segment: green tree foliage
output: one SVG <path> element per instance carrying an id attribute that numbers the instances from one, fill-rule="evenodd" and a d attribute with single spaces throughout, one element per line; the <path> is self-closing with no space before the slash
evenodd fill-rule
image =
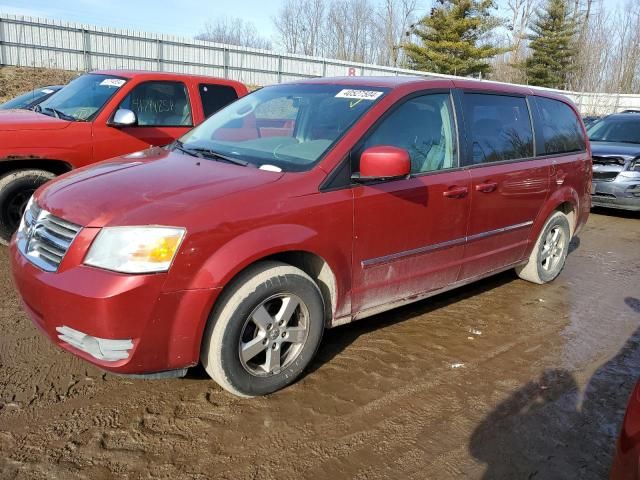
<path id="1" fill-rule="evenodd" d="M 467 76 L 478 74 L 486 75 L 491 69 L 487 60 L 503 51 L 487 39 L 487 34 L 500 24 L 500 20 L 491 13 L 496 8 L 494 0 L 437 0 L 437 6 L 433 8 L 430 13 L 413 26 L 413 32 L 418 38 L 420 43 L 408 43 L 403 46 L 407 56 L 407 63 L 409 68 L 437 73 Z"/>
<path id="2" fill-rule="evenodd" d="M 531 33 L 528 37 L 531 54 L 522 66 L 524 70 L 528 84 L 553 88 L 567 88 L 570 77 L 576 67 L 578 22 L 568 5 L 567 0 L 547 0 L 545 7 L 537 12 L 531 27 Z"/>

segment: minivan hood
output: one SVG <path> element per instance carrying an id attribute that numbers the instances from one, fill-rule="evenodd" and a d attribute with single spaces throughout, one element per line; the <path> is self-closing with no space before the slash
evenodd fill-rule
<path id="1" fill-rule="evenodd" d="M 0 110 L 0 131 L 41 130 L 60 130 L 68 127 L 72 122 L 48 116 L 44 114 L 38 113 L 28 110 Z"/>
<path id="2" fill-rule="evenodd" d="M 640 155 L 640 144 L 622 143 L 605 142 L 591 141 L 592 155 L 595 156 L 619 156 L 632 158 Z"/>
<path id="3" fill-rule="evenodd" d="M 277 181 L 283 174 L 193 157 L 177 152 L 170 152 L 161 148 L 153 148 L 148 150 L 106 161 L 64 175 L 49 183 L 36 196 L 39 205 L 56 216 L 85 227 L 97 227 L 123 225 L 174 225 L 186 213 L 205 206 L 209 202 L 217 198 L 247 190 Z"/>

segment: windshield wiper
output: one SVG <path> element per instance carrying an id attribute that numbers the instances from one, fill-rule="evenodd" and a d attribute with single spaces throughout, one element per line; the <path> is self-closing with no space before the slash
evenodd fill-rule
<path id="1" fill-rule="evenodd" d="M 50 107 L 44 107 L 44 108 L 40 105 L 36 105 L 33 109 L 33 111 L 47 115 L 46 110 L 47 111 L 50 111 L 56 119 L 62 119 L 70 121 L 77 121 L 76 118 L 61 111 Z"/>
<path id="2" fill-rule="evenodd" d="M 206 148 L 188 148 L 184 147 L 183 143 L 179 141 L 176 141 L 174 147 L 179 150 L 192 156 L 203 158 L 207 158 L 215 160 L 220 160 L 237 165 L 244 166 L 248 166 L 251 164 L 249 162 L 225 155 Z"/>
<path id="3" fill-rule="evenodd" d="M 55 117 L 59 119 L 62 119 L 70 121 L 74 121 L 78 120 L 76 118 L 61 111 L 50 107 L 44 107 L 44 110 L 48 110 L 54 113 Z"/>

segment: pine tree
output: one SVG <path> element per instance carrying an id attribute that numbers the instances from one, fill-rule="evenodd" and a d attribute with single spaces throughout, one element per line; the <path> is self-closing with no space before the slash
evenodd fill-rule
<path id="1" fill-rule="evenodd" d="M 500 24 L 500 20 L 491 13 L 495 6 L 494 0 L 437 0 L 439 6 L 432 8 L 430 13 L 413 26 L 412 33 L 419 37 L 420 44 L 408 43 L 403 46 L 407 56 L 407 63 L 409 68 L 437 73 L 466 76 L 479 74 L 486 75 L 490 70 L 490 65 L 486 60 L 504 51 L 485 39 L 487 34 Z"/>
<path id="2" fill-rule="evenodd" d="M 570 76 L 575 68 L 575 62 L 578 53 L 576 40 L 578 28 L 578 23 L 567 4 L 567 0 L 547 0 L 545 7 L 537 12 L 531 27 L 531 33 L 528 37 L 531 54 L 522 67 L 525 73 L 528 84 L 553 88 L 567 88 Z"/>

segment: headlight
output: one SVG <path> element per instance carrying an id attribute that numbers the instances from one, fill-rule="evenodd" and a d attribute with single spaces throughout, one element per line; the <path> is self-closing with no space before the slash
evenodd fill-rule
<path id="1" fill-rule="evenodd" d="M 125 273 L 140 273 L 163 272 L 168 270 L 185 234 L 186 230 L 182 228 L 164 227 L 106 227 L 101 230 L 94 241 L 84 261 L 84 264 L 110 270 Z"/>
<path id="2" fill-rule="evenodd" d="M 28 201 L 26 205 L 25 209 L 21 217 L 20 223 L 17 232 L 19 233 L 23 233 L 25 229 L 25 216 L 27 213 L 32 207 L 34 200 L 33 194 Z"/>

